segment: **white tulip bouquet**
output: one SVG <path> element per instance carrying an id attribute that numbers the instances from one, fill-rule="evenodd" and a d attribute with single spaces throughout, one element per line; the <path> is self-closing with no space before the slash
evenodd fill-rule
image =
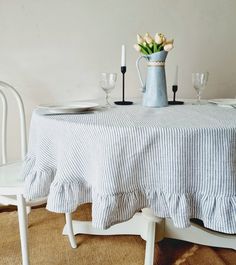
<path id="1" fill-rule="evenodd" d="M 163 50 L 164 50 L 168 52 L 173 49 L 173 44 L 174 40 L 173 39 L 169 40 L 167 40 L 165 36 L 161 33 L 156 33 L 154 38 L 148 33 L 146 33 L 143 38 L 141 35 L 137 34 L 137 44 L 134 45 L 135 50 L 136 50 L 141 53 L 146 55 L 162 51 Z"/>

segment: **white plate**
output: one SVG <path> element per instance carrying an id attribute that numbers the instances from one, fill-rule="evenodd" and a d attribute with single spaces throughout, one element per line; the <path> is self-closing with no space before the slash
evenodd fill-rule
<path id="1" fill-rule="evenodd" d="M 216 99 L 208 100 L 208 102 L 216 104 L 220 106 L 227 107 L 232 107 L 232 105 L 236 105 L 236 99 L 229 99 L 223 98 L 225 99 Z"/>
<path id="2" fill-rule="evenodd" d="M 83 112 L 90 111 L 95 108 L 99 106 L 99 104 L 91 102 L 73 102 L 75 103 L 59 104 L 48 104 L 40 105 L 37 107 L 47 113 L 53 113 L 57 114 L 62 113 L 78 113 Z"/>

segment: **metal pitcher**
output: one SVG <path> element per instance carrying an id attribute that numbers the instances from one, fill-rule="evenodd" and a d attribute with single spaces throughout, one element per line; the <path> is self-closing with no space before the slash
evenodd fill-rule
<path id="1" fill-rule="evenodd" d="M 165 66 L 165 62 L 168 52 L 164 51 L 157 52 L 149 55 L 145 55 L 141 56 L 137 59 L 136 64 L 137 69 L 139 78 L 141 83 L 143 95 L 143 106 L 152 107 L 163 107 L 168 106 L 167 89 L 166 83 Z M 139 63 L 142 58 L 145 58 L 147 61 L 147 67 L 148 67 L 147 71 L 146 82 L 144 83 L 141 76 L 139 67 Z"/>

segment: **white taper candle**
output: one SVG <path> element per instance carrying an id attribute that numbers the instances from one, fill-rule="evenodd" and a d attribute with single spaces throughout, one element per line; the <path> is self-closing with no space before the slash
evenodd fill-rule
<path id="1" fill-rule="evenodd" d="M 178 86 L 178 65 L 176 65 L 175 77 L 173 85 L 174 85 Z"/>
<path id="2" fill-rule="evenodd" d="M 122 45 L 121 58 L 121 66 L 126 66 L 126 54 L 125 45 Z"/>

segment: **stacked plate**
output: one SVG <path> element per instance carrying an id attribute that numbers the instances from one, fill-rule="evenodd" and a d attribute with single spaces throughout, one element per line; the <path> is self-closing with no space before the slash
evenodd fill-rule
<path id="1" fill-rule="evenodd" d="M 229 99 L 223 98 L 225 99 L 215 99 L 209 100 L 207 101 L 214 104 L 218 104 L 216 105 L 223 107 L 227 107 L 236 108 L 236 99 Z"/>
<path id="2" fill-rule="evenodd" d="M 99 106 L 99 104 L 91 102 L 70 102 L 72 103 L 62 104 L 51 104 L 39 105 L 38 108 L 40 110 L 44 113 L 42 114 L 74 114 L 78 113 L 78 114 L 82 113 L 91 112 L 97 107 Z"/>

